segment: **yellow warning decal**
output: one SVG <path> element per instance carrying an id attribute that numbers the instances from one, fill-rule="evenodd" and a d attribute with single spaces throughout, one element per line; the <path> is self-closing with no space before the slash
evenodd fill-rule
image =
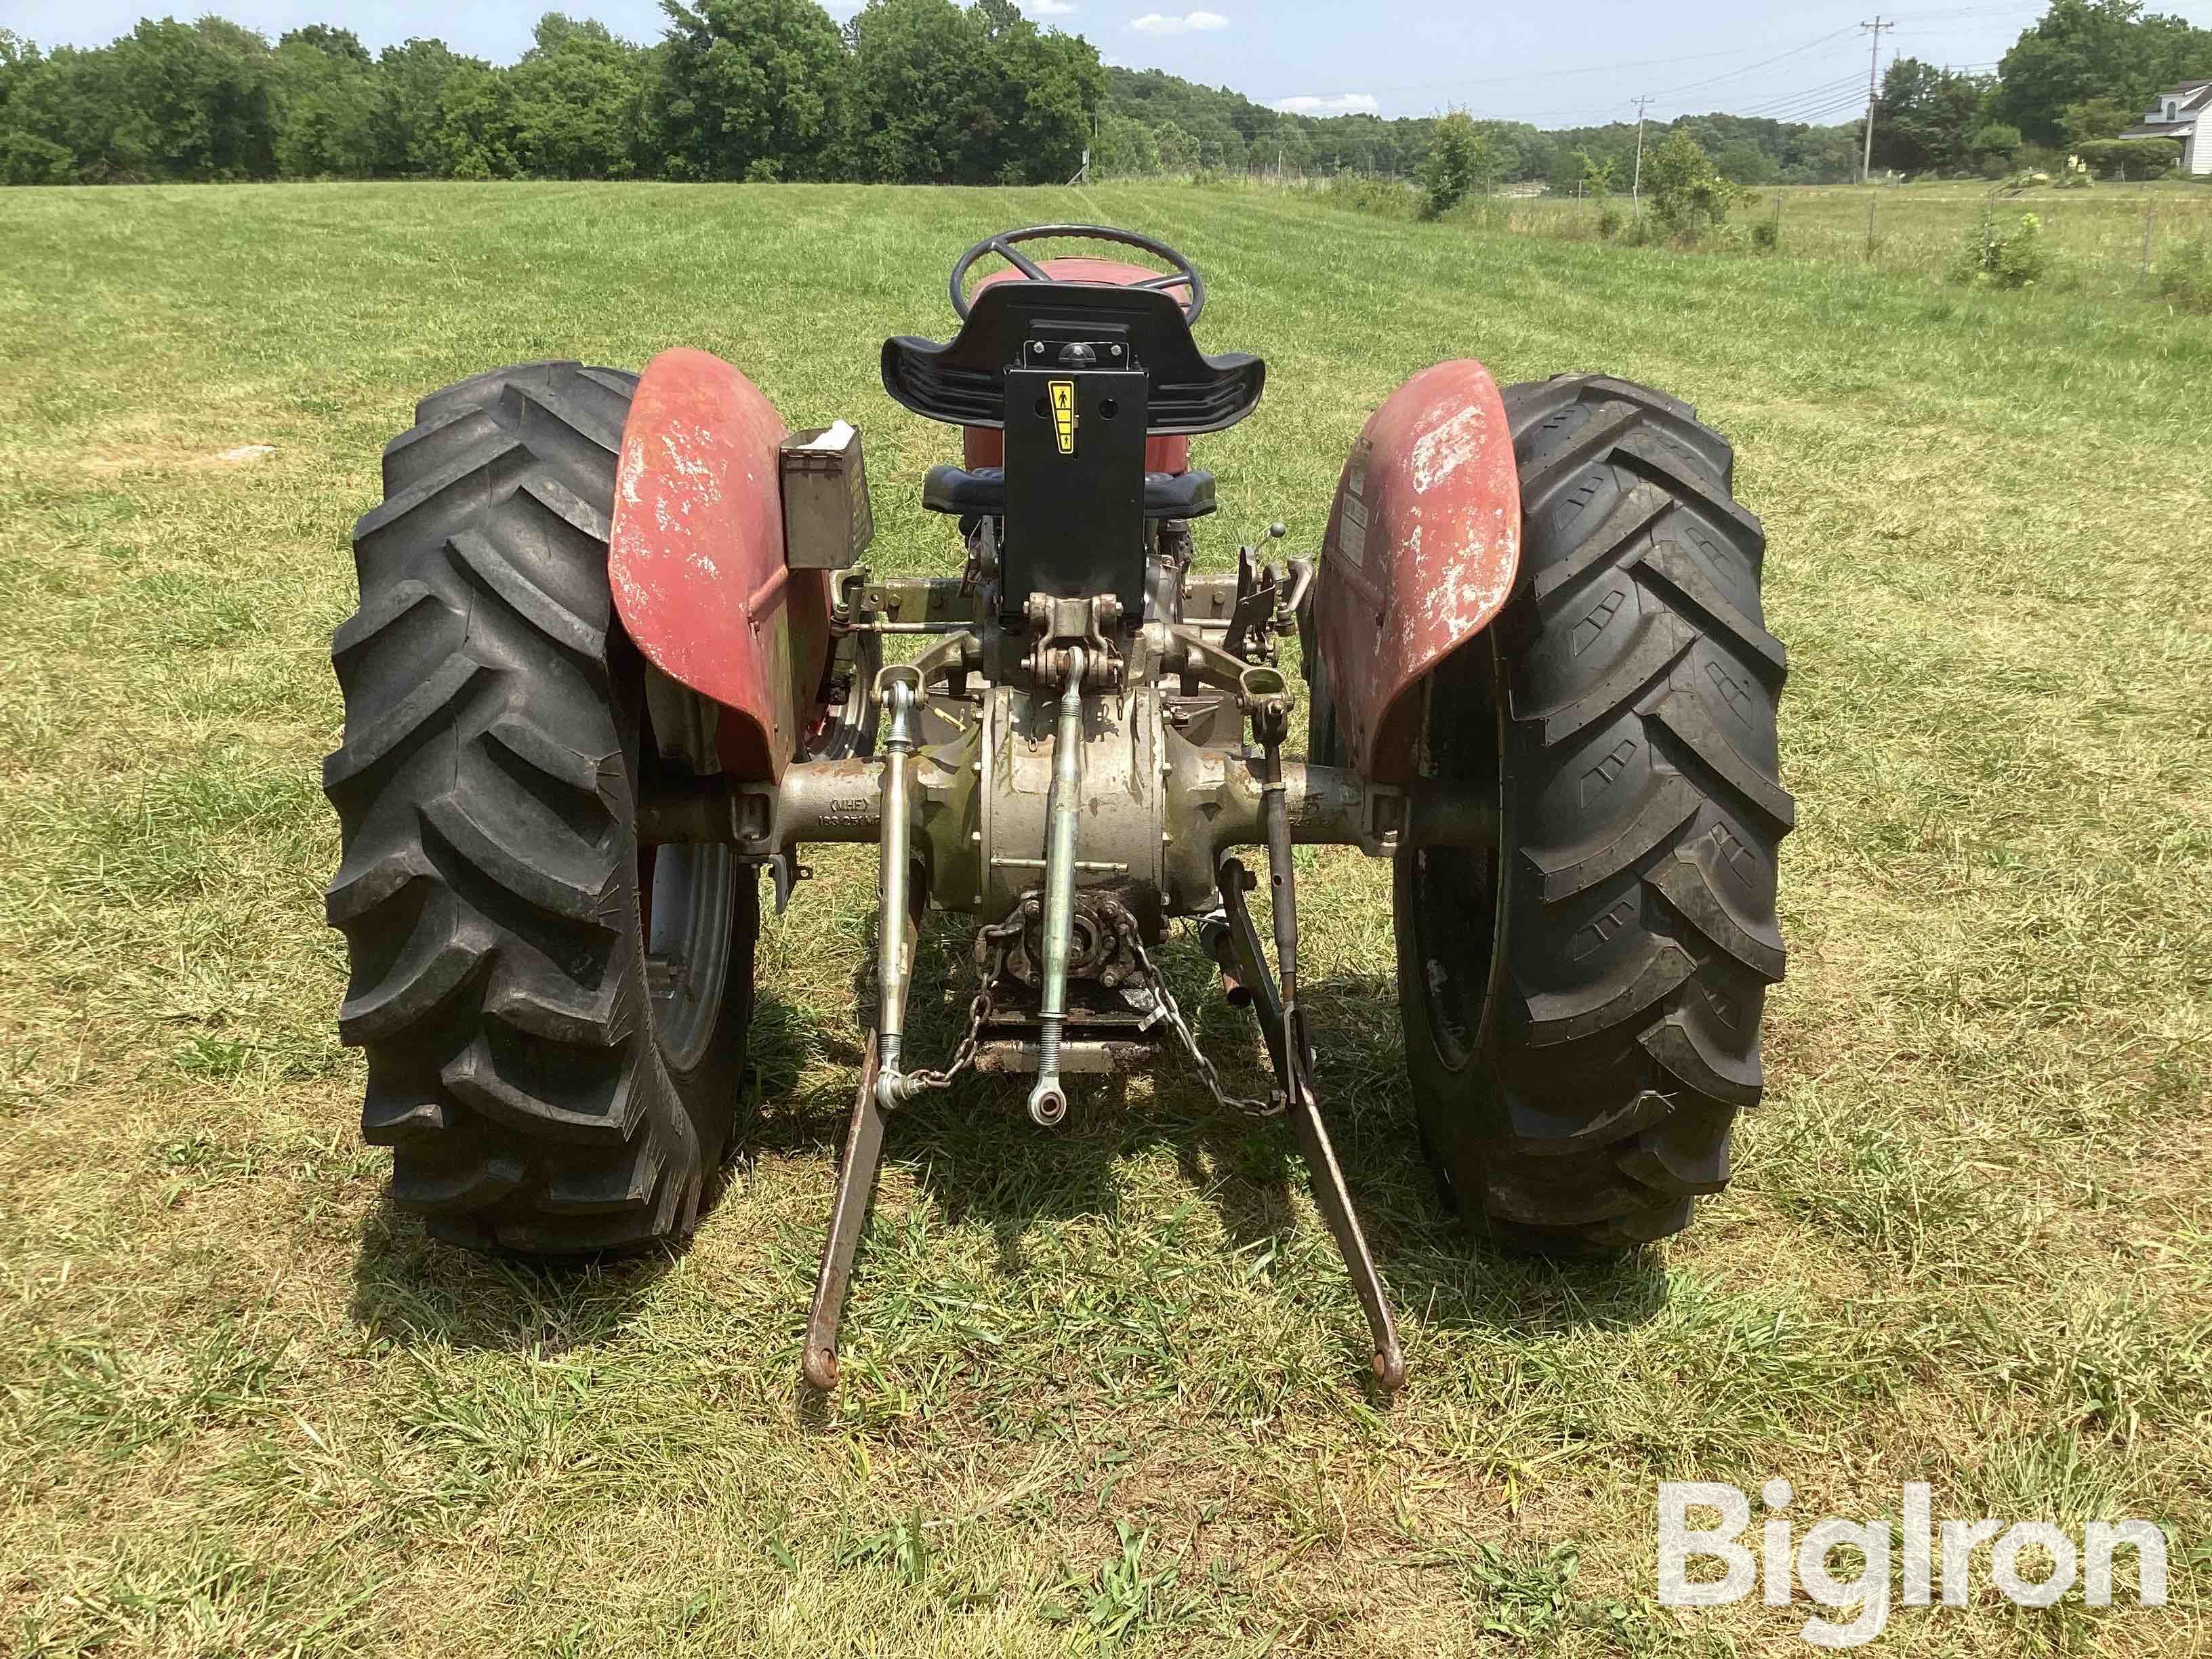
<path id="1" fill-rule="evenodd" d="M 1077 411 L 1075 399 L 1075 386 L 1073 380 L 1056 380 L 1049 382 L 1048 387 L 1054 434 L 1059 452 L 1065 457 L 1076 454 Z"/>

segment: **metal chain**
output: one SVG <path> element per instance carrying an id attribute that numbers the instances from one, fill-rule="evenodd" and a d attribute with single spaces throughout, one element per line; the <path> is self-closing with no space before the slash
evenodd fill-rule
<path id="1" fill-rule="evenodd" d="M 1164 975 L 1132 930 L 1123 935 L 1163 1013 L 1176 1034 L 1216 1103 L 1224 1109 L 1261 1120 L 1283 1114 L 1286 1102 L 1279 1091 L 1271 1089 L 1266 1099 L 1244 1098 L 1230 1094 L 1222 1084 L 1217 1067 L 1202 1049 Z M 995 1009 L 994 992 L 1004 974 L 1008 947 L 1002 939 L 994 941 L 978 989 L 970 1002 L 966 1031 L 949 1065 L 942 1070 L 921 1070 L 905 1074 L 916 1093 L 945 1088 L 973 1064 L 984 1026 Z M 1018 920 L 987 930 L 987 937 L 1010 932 L 1020 926 Z"/>
<path id="2" fill-rule="evenodd" d="M 977 992 L 970 1001 L 967 1030 L 949 1065 L 942 1071 L 925 1070 L 905 1073 L 913 1092 L 944 1089 L 972 1064 L 981 1042 L 982 1029 L 994 1010 L 994 993 L 1003 975 L 1008 948 L 1006 939 L 1019 930 L 1021 924 L 1018 916 L 984 930 L 984 937 L 993 942 Z"/>
<path id="3" fill-rule="evenodd" d="M 1265 1100 L 1247 1099 L 1229 1095 L 1223 1086 L 1216 1066 L 1203 1051 L 1168 985 L 1165 975 L 1153 962 L 1139 940 L 1132 934 L 1124 935 L 1162 1010 L 1182 1042 L 1217 1103 L 1225 1109 L 1256 1118 L 1279 1116 L 1287 1103 L 1280 1091 L 1271 1089 Z"/>

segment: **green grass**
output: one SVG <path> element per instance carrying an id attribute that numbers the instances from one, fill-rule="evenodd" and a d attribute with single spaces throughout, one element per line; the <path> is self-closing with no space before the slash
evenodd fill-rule
<path id="1" fill-rule="evenodd" d="M 1799 1516 L 1893 1514 L 1900 1480 L 1932 1480 L 1938 1515 L 2157 1517 L 2176 1531 L 2170 1608 L 1899 1611 L 1885 1650 L 1917 1654 L 2197 1652 L 2207 1641 L 2212 1508 L 2212 613 L 2203 574 L 2212 320 L 2066 293 L 1980 294 L 1850 262 L 1695 255 L 1376 221 L 1274 192 L 459 185 L 8 191 L 0 200 L 0 1648 L 42 1655 L 1261 1652 L 1796 1653 L 1806 1606 L 1676 1614 L 1653 1604 L 1656 1480 L 1791 1479 Z M 1769 1100 L 1744 1126 L 1736 1186 L 1648 1260 L 1567 1271 L 1489 1256 L 1438 1214 L 1413 1147 L 1391 990 L 1388 873 L 1346 848 L 1316 854 L 1302 884 L 1323 1092 L 1410 1340 L 1415 1384 L 1387 1407 L 1359 1388 L 1363 1330 L 1286 1129 L 1224 1118 L 1181 1069 L 1115 1087 L 1040 1135 L 1008 1085 L 971 1085 L 901 1117 L 848 1317 L 848 1384 L 825 1409 L 797 1388 L 798 1341 L 853 1072 L 872 861 L 831 850 L 761 952 L 760 1129 L 688 1255 L 577 1277 L 539 1277 L 434 1249 L 384 1199 L 385 1156 L 357 1144 L 358 1058 L 334 1044 L 343 951 L 319 912 L 337 842 L 316 777 L 341 721 L 326 636 L 353 604 L 346 527 L 376 496 L 376 453 L 423 391 L 505 361 L 556 355 L 632 366 L 678 343 L 719 350 L 758 379 L 795 425 L 843 414 L 867 428 L 883 568 L 947 569 L 954 550 L 915 486 L 951 438 L 890 406 L 874 380 L 879 338 L 945 327 L 941 273 L 964 244 L 1017 221 L 1126 222 L 1182 244 L 1209 274 L 1208 343 L 1263 351 L 1273 372 L 1260 416 L 1206 446 L 1225 506 L 1201 542 L 1213 564 L 1273 517 L 1316 546 L 1337 466 L 1368 409 L 1413 369 L 1466 353 L 1510 380 L 1601 366 L 1688 397 L 1739 445 L 1741 493 L 1770 529 L 1769 618 L 1792 653 L 1784 760 L 1802 812 L 1783 866 L 1791 974 L 1769 1005 Z M 1183 945 L 1170 959 L 1233 1085 L 1256 1077 L 1257 1048 Z"/>
<path id="2" fill-rule="evenodd" d="M 2159 302 L 2177 287 L 2196 296 L 2204 283 L 2197 272 L 2212 234 L 2212 185 L 2176 179 L 2149 183 L 2106 183 L 2083 189 L 2031 188 L 2015 195 L 1994 195 L 1995 185 L 1980 180 L 1932 180 L 1900 185 L 1773 186 L 1744 191 L 1714 242 L 1735 252 L 1752 250 L 1753 224 L 1772 223 L 1779 254 L 1785 258 L 1857 264 L 1887 271 L 1941 276 L 1955 267 L 1970 228 L 1984 206 L 1994 206 L 2008 224 L 2032 212 L 2051 261 L 2041 285 L 2100 299 L 2146 298 Z M 1469 198 L 1446 216 L 1461 224 L 1486 230 L 1587 240 L 1598 238 L 1601 204 L 1547 195 Z M 1415 198 L 1401 185 L 1349 177 L 1303 185 L 1341 204 L 1408 218 Z M 1625 222 L 1635 209 L 1624 191 L 1602 204 Z"/>

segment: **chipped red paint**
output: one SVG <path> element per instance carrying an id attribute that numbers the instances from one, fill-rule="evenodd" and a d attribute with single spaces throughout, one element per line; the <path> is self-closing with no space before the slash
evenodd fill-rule
<path id="1" fill-rule="evenodd" d="M 1164 273 L 1119 261 L 1077 257 L 1048 259 L 1041 266 L 1054 280 L 1124 286 L 1158 277 Z M 1004 434 L 998 428 L 963 428 L 963 465 L 970 469 L 1004 465 Z M 1190 441 L 1188 434 L 1150 437 L 1146 448 L 1147 471 L 1182 474 L 1188 470 Z M 1021 279 L 1018 271 L 1009 269 L 993 273 L 977 283 L 977 290 L 1000 282 Z M 1173 288 L 1167 290 L 1181 302 L 1187 301 L 1188 292 Z"/>
<path id="2" fill-rule="evenodd" d="M 1408 782 L 1416 774 L 1420 680 L 1436 663 L 1493 620 L 1511 593 L 1520 553 L 1520 496 L 1511 435 L 1496 385 L 1480 362 L 1462 360 L 1439 364 L 1413 377 L 1385 400 L 1368 421 L 1339 482 L 1314 599 L 1316 632 L 1353 766 L 1376 782 Z"/>
<path id="3" fill-rule="evenodd" d="M 609 556 L 611 584 L 622 623 L 647 659 L 662 672 L 723 706 L 717 738 L 725 768 L 750 781 L 775 781 L 813 719 L 829 646 L 830 573 L 786 569 L 777 447 L 787 428 L 763 393 L 732 366 L 704 351 L 678 348 L 654 357 L 637 386 L 623 434 Z"/>

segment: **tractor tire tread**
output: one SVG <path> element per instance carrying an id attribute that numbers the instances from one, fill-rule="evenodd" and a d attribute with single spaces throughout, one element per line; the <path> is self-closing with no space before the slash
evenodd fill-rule
<path id="1" fill-rule="evenodd" d="M 434 1237 L 505 1253 L 566 1258 L 634 1249 L 688 1232 L 720 1145 L 708 1145 L 663 1061 L 652 1027 L 637 909 L 632 783 L 617 714 L 618 638 L 605 574 L 617 459 L 635 376 L 563 362 L 529 364 L 475 377 L 421 400 L 416 425 L 384 451 L 387 499 L 356 524 L 361 609 L 333 636 L 333 664 L 346 698 L 346 734 L 324 769 L 344 847 L 325 909 L 348 941 L 350 972 L 340 1033 L 368 1052 L 363 1136 L 394 1150 L 393 1199 L 427 1218 Z"/>
<path id="2" fill-rule="evenodd" d="M 1733 450 L 1680 401 L 1612 377 L 1578 374 L 1504 390 L 1523 485 L 1522 572 L 1516 594 L 1497 627 L 1506 688 L 1507 819 L 1514 825 L 1505 962 L 1492 1058 L 1494 1095 L 1471 1134 L 1473 1154 L 1438 1160 L 1457 1200 L 1507 1247 L 1568 1257 L 1634 1249 L 1687 1225 L 1694 1200 L 1726 1186 L 1733 1119 L 1763 1091 L 1757 1035 L 1765 987 L 1782 978 L 1786 957 L 1774 909 L 1775 848 L 1795 819 L 1779 776 L 1773 717 L 1788 659 L 1765 624 L 1757 591 L 1765 547 L 1759 521 L 1733 500 Z M 1450 1138 L 1431 1124 L 1430 1142 L 1442 1152 Z"/>

